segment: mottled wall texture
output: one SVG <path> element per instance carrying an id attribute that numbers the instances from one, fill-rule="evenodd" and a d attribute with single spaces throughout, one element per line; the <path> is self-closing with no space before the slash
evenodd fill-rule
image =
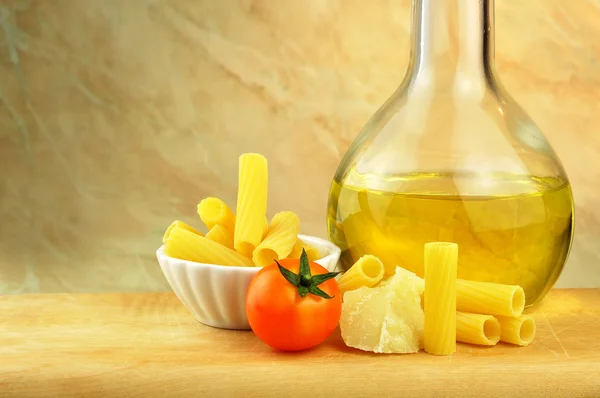
<path id="1" fill-rule="evenodd" d="M 325 212 L 330 181 L 339 160 L 363 124 L 399 84 L 409 60 L 410 0 L 30 0 L 0 0 L 0 293 L 112 291 L 151 291 L 169 289 L 153 256 L 165 227 L 175 218 L 196 223 L 195 205 L 202 197 L 216 194 L 232 204 L 236 197 L 237 155 L 248 150 L 263 153 L 270 161 L 270 214 L 285 208 L 300 213 L 303 233 L 325 236 Z M 577 213 L 576 242 L 559 286 L 600 286 L 600 54 L 600 2 L 596 0 L 496 0 L 496 51 L 499 70 L 506 87 L 540 126 L 558 152 L 573 183 Z"/>

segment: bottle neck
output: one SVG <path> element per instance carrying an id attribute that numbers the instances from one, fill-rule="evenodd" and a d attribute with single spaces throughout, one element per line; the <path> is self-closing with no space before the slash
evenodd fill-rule
<path id="1" fill-rule="evenodd" d="M 457 94 L 481 94 L 494 77 L 494 0 L 413 0 L 413 14 L 411 60 L 408 73 L 411 85 L 416 88 L 439 91 L 451 91 Z"/>

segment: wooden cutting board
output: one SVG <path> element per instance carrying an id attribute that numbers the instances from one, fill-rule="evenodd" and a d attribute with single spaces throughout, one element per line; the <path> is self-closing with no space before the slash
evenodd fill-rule
<path id="1" fill-rule="evenodd" d="M 426 397 L 600 397 L 600 289 L 553 290 L 535 313 L 539 332 L 532 346 L 522 348 L 503 344 L 488 349 L 460 344 L 455 355 L 448 357 L 435 357 L 423 353 L 408 355 L 380 355 L 362 352 L 345 347 L 337 331 L 324 344 L 313 350 L 292 354 L 279 353 L 266 346 L 250 332 L 219 330 L 202 325 L 195 321 L 172 293 L 72 295 L 28 295 L 0 297 L 0 397 L 72 396 L 207 397 L 286 397 L 290 396 L 325 397 L 411 396 Z"/>

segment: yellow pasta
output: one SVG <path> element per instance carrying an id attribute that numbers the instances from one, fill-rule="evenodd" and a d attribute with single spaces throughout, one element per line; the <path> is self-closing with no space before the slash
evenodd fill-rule
<path id="1" fill-rule="evenodd" d="M 163 236 L 162 243 L 166 243 L 171 232 L 175 227 L 179 227 L 187 230 L 201 236 L 204 236 L 201 232 L 197 230 L 193 227 L 181 221 L 177 220 L 174 220 L 169 226 L 165 232 Z"/>
<path id="2" fill-rule="evenodd" d="M 481 345 L 492 346 L 497 344 L 500 338 L 500 325 L 498 321 L 494 316 L 490 315 L 475 314 L 457 311 L 456 316 L 456 340 L 460 342 Z"/>
<path id="3" fill-rule="evenodd" d="M 213 197 L 209 197 L 202 200 L 197 206 L 197 211 L 202 221 L 210 231 L 215 225 L 221 225 L 227 229 L 233 231 L 235 223 L 235 216 L 232 211 L 221 199 Z"/>
<path id="4" fill-rule="evenodd" d="M 347 291 L 354 290 L 364 286 L 365 287 L 373 287 L 383 279 L 385 269 L 383 263 L 376 257 L 372 255 L 364 255 L 342 275 L 338 281 L 338 285 L 342 295 Z"/>
<path id="5" fill-rule="evenodd" d="M 300 227 L 300 221 L 297 215 L 289 211 L 283 211 L 275 215 L 271 221 L 268 233 L 265 238 L 254 250 L 252 259 L 257 266 L 265 266 L 270 264 L 277 260 L 285 258 L 289 255 L 297 239 Z"/>
<path id="6" fill-rule="evenodd" d="M 292 249 L 292 250 L 288 256 L 288 258 L 300 258 L 303 249 L 306 251 L 309 261 L 315 261 L 322 258 L 319 250 L 309 244 L 304 242 L 299 238 L 298 238 Z"/>
<path id="7" fill-rule="evenodd" d="M 254 265 L 250 259 L 244 256 L 239 253 L 211 240 L 193 233 L 183 228 L 177 227 L 172 229 L 165 246 L 165 253 L 169 256 L 180 259 L 203 263 L 230 266 L 252 266 Z"/>
<path id="8" fill-rule="evenodd" d="M 319 250 L 310 245 L 305 243 L 303 247 L 307 254 L 309 261 L 315 261 L 321 258 L 321 256 Z"/>
<path id="9" fill-rule="evenodd" d="M 269 230 L 269 224 L 267 216 L 266 218 L 265 216 L 263 228 L 262 239 L 264 240 Z"/>
<path id="10" fill-rule="evenodd" d="M 536 325 L 534 319 L 530 316 L 526 315 L 522 315 L 518 317 L 511 317 L 497 316 L 500 326 L 500 339 L 501 341 L 517 345 L 524 346 L 528 345 L 534 340 L 536 329 Z"/>
<path id="11" fill-rule="evenodd" d="M 235 226 L 234 233 L 234 246 L 237 251 L 246 256 L 250 256 L 256 247 L 262 240 L 264 224 L 264 220 L 266 215 L 268 182 L 268 168 L 266 158 L 261 155 L 248 153 L 241 155 L 239 159 L 239 178 Z"/>
<path id="12" fill-rule="evenodd" d="M 293 259 L 300 258 L 300 256 L 301 256 L 304 243 L 303 242 L 300 238 L 297 238 L 288 257 L 289 258 L 295 258 Z"/>
<path id="13" fill-rule="evenodd" d="M 476 282 L 458 279 L 456 284 L 457 294 L 457 310 L 465 312 L 493 315 L 498 315 L 516 317 L 521 315 L 523 311 L 525 303 L 525 295 L 523 289 L 517 285 L 507 285 L 484 282 Z"/>
<path id="14" fill-rule="evenodd" d="M 457 268 L 458 246 L 453 243 L 439 242 L 425 243 L 424 258 L 425 289 L 424 294 L 424 348 L 426 352 L 435 355 L 447 355 L 456 351 L 456 284 Z"/>
<path id="15" fill-rule="evenodd" d="M 525 303 L 525 295 L 523 289 L 517 285 L 506 285 L 494 283 L 469 281 L 467 280 L 457 279 L 456 284 L 457 306 L 458 311 L 496 316 L 499 315 L 515 317 L 520 316 L 523 311 Z"/>
<path id="16" fill-rule="evenodd" d="M 207 238 L 228 248 L 233 250 L 234 246 L 233 245 L 233 232 L 227 229 L 223 226 L 219 224 L 215 224 L 206 235 L 206 239 Z"/>

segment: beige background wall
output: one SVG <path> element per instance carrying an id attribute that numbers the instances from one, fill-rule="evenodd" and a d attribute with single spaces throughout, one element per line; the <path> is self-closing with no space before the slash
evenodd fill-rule
<path id="1" fill-rule="evenodd" d="M 215 195 L 234 202 L 238 154 L 247 151 L 257 151 L 269 157 L 271 174 L 269 213 L 288 208 L 301 214 L 303 232 L 325 236 L 325 205 L 330 181 L 341 156 L 365 121 L 399 84 L 408 61 L 410 0 L 237 0 L 90 0 L 22 1 L 0 0 L 0 293 L 157 290 L 168 288 L 153 257 L 164 228 L 175 218 L 195 223 L 195 204 L 205 195 Z M 576 242 L 560 286 L 600 286 L 600 207 L 598 197 L 600 168 L 600 3 L 596 0 L 497 0 L 497 59 L 503 83 L 542 128 L 561 157 L 573 183 L 577 215 Z"/>

